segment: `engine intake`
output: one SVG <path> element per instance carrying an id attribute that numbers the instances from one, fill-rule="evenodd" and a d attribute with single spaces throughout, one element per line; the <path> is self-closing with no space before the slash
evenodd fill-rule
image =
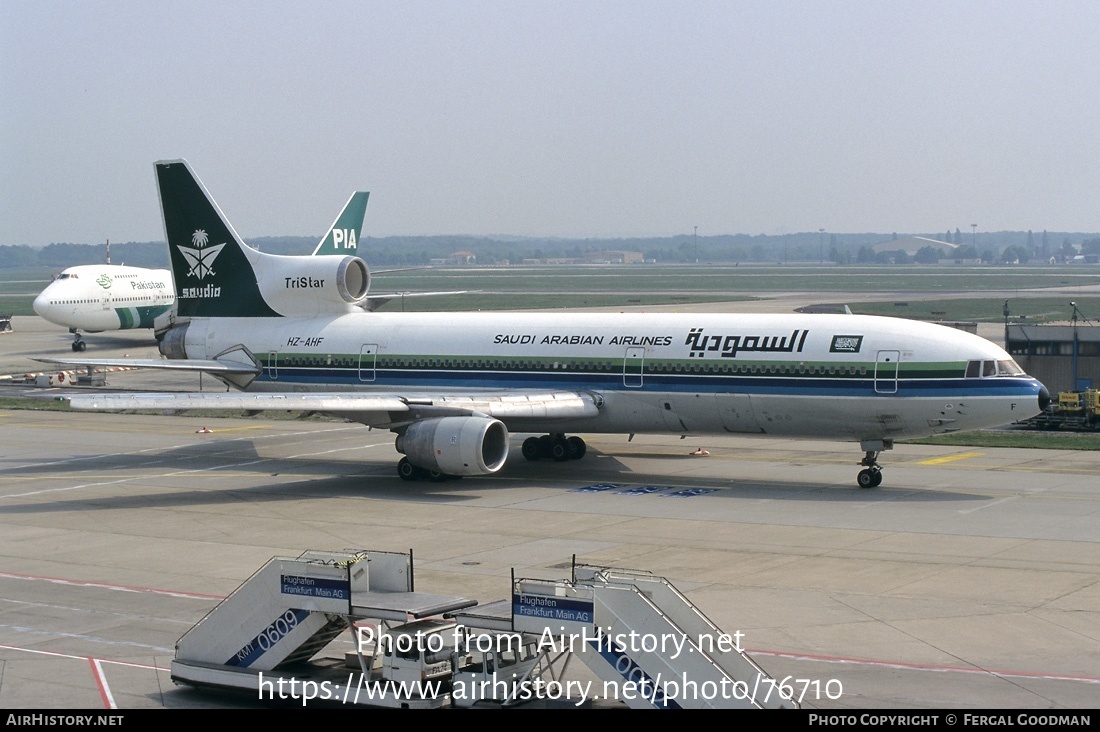
<path id="1" fill-rule="evenodd" d="M 508 430 L 502 422 L 493 418 L 471 416 L 434 418 L 413 423 L 397 438 L 396 449 L 405 454 L 411 464 L 427 470 L 434 470 L 450 475 L 470 476 L 495 473 L 503 467 L 508 453 Z"/>

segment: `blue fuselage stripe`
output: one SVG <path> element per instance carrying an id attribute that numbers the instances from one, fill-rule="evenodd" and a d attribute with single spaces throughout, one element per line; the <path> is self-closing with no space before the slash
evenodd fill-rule
<path id="1" fill-rule="evenodd" d="M 296 384 L 317 386 L 370 388 L 375 391 L 405 388 L 444 390 L 449 388 L 470 389 L 562 389 L 584 391 L 617 391 L 707 393 L 742 393 L 768 395 L 831 397 L 894 396 L 906 397 L 1027 396 L 1037 394 L 1038 383 L 1029 378 L 897 379 L 805 377 L 793 377 L 643 374 L 641 386 L 627 386 L 640 377 L 627 375 L 625 385 L 623 374 L 537 373 L 499 371 L 383 370 L 372 371 L 373 380 L 363 381 L 357 368 L 278 367 L 274 379 L 269 368 L 256 381 L 288 386 Z"/>

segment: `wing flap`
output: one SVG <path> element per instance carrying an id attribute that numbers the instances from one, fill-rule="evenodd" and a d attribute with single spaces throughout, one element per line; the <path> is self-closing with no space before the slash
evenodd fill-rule
<path id="1" fill-rule="evenodd" d="M 547 393 L 484 395 L 466 395 L 444 396 L 433 399 L 432 406 L 439 408 L 450 408 L 482 413 L 500 419 L 518 419 L 522 418 L 545 419 L 570 419 L 595 417 L 599 411 L 595 400 L 592 396 L 573 392 L 553 392 Z"/>
<path id="2" fill-rule="evenodd" d="M 500 419 L 574 419 L 597 416 L 599 410 L 595 396 L 572 392 L 447 395 L 420 394 L 410 395 L 375 393 L 260 393 L 238 392 L 215 393 L 198 392 L 194 393 L 100 393 L 74 394 L 68 397 L 71 408 L 80 410 L 169 409 L 187 410 L 218 409 L 314 411 L 330 413 L 405 412 L 419 408 L 433 416 L 481 414 Z"/>

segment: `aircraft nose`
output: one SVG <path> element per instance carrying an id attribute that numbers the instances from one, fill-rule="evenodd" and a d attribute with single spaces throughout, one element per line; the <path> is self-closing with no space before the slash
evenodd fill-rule
<path id="1" fill-rule="evenodd" d="M 45 292 L 38 295 L 34 300 L 32 305 L 34 310 L 40 317 L 44 317 L 43 311 L 48 304 L 48 299 L 46 296 Z"/>
<path id="2" fill-rule="evenodd" d="M 1051 398 L 1048 390 L 1044 385 L 1040 383 L 1040 389 L 1038 395 L 1038 401 L 1039 411 L 1041 412 L 1045 411 L 1048 406 L 1051 402 Z"/>

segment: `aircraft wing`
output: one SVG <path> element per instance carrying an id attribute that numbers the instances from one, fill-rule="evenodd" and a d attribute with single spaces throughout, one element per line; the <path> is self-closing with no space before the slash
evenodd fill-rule
<path id="1" fill-rule="evenodd" d="M 309 411 L 354 415 L 354 420 L 381 427 L 435 417 L 478 414 L 501 419 L 573 419 L 597 416 L 599 410 L 595 396 L 573 392 L 474 393 L 457 395 L 429 394 L 396 394 L 361 392 L 265 393 L 232 392 L 217 393 L 196 392 L 192 393 L 101 393 L 75 394 L 67 397 L 73 409 L 107 411 L 132 409 L 183 410 L 224 409 Z M 389 413 L 388 417 L 369 417 L 364 413 Z M 403 419 L 398 413 L 410 413 Z"/>
<path id="2" fill-rule="evenodd" d="M 77 394 L 67 397 L 72 409 L 107 411 L 133 409 L 174 409 L 181 410 L 214 409 L 329 411 L 408 411 L 408 405 L 398 397 L 391 395 L 382 395 L 327 393 L 252 393 L 234 392 L 212 393 L 197 392 L 193 393 L 99 393 Z"/>

